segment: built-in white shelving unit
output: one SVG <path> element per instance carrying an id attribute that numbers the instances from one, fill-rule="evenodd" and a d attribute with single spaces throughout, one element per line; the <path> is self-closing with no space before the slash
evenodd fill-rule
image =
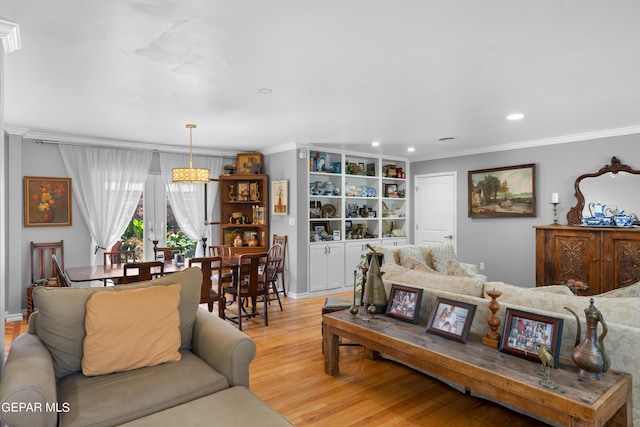
<path id="1" fill-rule="evenodd" d="M 340 288 L 351 288 L 353 284 L 353 271 L 360 260 L 360 255 L 367 251 L 366 245 L 395 245 L 408 243 L 408 199 L 409 193 L 407 185 L 408 165 L 407 160 L 308 149 L 308 175 L 309 285 L 310 292 L 334 292 Z"/>

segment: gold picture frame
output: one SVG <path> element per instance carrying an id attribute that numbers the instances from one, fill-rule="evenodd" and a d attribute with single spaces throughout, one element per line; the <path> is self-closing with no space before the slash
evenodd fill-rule
<path id="1" fill-rule="evenodd" d="M 71 178 L 24 176 L 24 227 L 72 226 L 72 189 Z"/>
<path id="2" fill-rule="evenodd" d="M 279 180 L 277 181 L 272 181 L 272 193 L 273 195 L 272 212 L 273 215 L 288 215 L 288 180 Z"/>
<path id="3" fill-rule="evenodd" d="M 236 159 L 236 173 L 240 175 L 243 174 L 260 174 L 262 171 L 263 158 L 263 154 L 259 153 L 238 153 Z"/>
<path id="4" fill-rule="evenodd" d="M 536 217 L 536 182 L 535 163 L 514 166 L 468 171 L 468 218 Z"/>

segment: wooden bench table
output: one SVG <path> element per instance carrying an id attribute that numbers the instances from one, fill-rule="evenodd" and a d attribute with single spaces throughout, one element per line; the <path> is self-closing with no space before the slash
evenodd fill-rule
<path id="1" fill-rule="evenodd" d="M 404 322 L 381 315 L 368 322 L 360 320 L 367 315 L 360 314 L 357 319 L 352 319 L 348 310 L 323 315 L 323 338 L 325 373 L 334 376 L 339 374 L 339 338 L 343 337 L 365 346 L 365 354 L 372 359 L 378 358 L 381 353 L 461 385 L 468 391 L 472 390 L 537 416 L 543 421 L 553 422 L 568 426 L 604 426 L 610 419 L 616 425 L 633 426 L 631 392 L 632 376 L 628 373 L 612 370 L 607 371 L 600 381 L 579 378 L 578 369 L 570 359 L 561 357 L 559 368 L 552 371 L 551 380 L 559 385 L 555 390 L 540 386 L 541 377 L 537 374 L 540 364 L 500 352 L 481 343 L 481 337 L 471 335 L 465 344 L 424 332 L 427 327 Z"/>

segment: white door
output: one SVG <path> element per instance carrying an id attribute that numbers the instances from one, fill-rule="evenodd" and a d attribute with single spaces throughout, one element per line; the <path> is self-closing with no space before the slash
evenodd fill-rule
<path id="1" fill-rule="evenodd" d="M 416 175 L 415 212 L 415 244 L 434 245 L 449 240 L 456 248 L 456 225 L 457 211 L 456 207 L 457 197 L 456 193 L 457 173 L 453 171 L 434 174 Z"/>

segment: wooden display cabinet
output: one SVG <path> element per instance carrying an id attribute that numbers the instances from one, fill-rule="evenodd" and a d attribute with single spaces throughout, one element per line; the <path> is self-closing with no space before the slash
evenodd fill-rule
<path id="1" fill-rule="evenodd" d="M 569 279 L 581 280 L 589 284 L 589 290 L 580 292 L 580 295 L 595 295 L 633 284 L 640 281 L 640 229 L 634 228 L 565 226 L 537 226 L 536 231 L 536 286 L 541 286 L 564 283 Z"/>
<path id="2" fill-rule="evenodd" d="M 219 179 L 220 223 L 220 245 L 232 245 L 232 253 L 255 253 L 268 251 L 269 239 L 269 180 L 267 174 L 248 174 L 244 175 L 221 175 Z M 241 243 L 236 239 L 240 235 Z"/>

